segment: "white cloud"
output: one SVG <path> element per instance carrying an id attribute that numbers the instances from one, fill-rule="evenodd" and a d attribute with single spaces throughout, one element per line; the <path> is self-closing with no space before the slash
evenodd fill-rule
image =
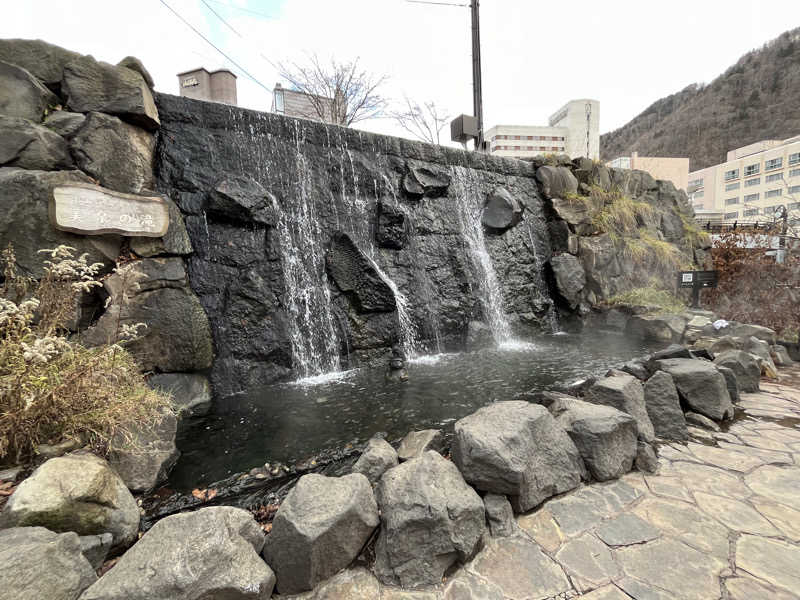
<path id="1" fill-rule="evenodd" d="M 575 0 L 565 3 L 518 0 L 485 0 L 481 4 L 485 118 L 487 127 L 499 122 L 539 124 L 570 98 L 591 97 L 601 101 L 601 128 L 604 132 L 622 125 L 655 100 L 697 81 L 710 81 L 744 53 L 800 23 L 800 3 L 795 0 L 774 0 L 767 4 L 754 0 L 690 2 L 686 0 L 664 3 L 618 0 L 612 3 Z M 273 62 L 301 59 L 309 52 L 345 59 L 359 56 L 364 68 L 390 76 L 384 92 L 398 100 L 405 94 L 420 101 L 433 100 L 455 114 L 472 110 L 469 11 L 465 8 L 414 4 L 399 0 L 209 0 L 212 5 L 244 39 L 231 32 L 198 0 L 165 1 L 271 90 L 277 79 L 276 70 L 261 54 Z M 154 77 L 158 90 L 177 93 L 177 73 L 201 65 L 211 68 L 231 65 L 165 8 L 159 0 L 142 0 L 137 4 L 115 0 L 1 0 L 0 37 L 40 38 L 114 63 L 129 53 L 141 58 Z M 238 88 L 241 105 L 267 111 L 271 101 L 270 94 L 240 74 Z M 400 130 L 386 119 L 362 125 L 366 129 L 400 134 Z M 267 19 L 226 7 L 225 2 L 275 17 Z"/>

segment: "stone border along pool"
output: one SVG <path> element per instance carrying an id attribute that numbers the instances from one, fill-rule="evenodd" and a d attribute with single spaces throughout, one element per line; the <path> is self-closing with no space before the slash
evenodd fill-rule
<path id="1" fill-rule="evenodd" d="M 188 598 L 224 593 L 233 598 L 269 598 L 273 592 L 305 598 L 461 598 L 602 598 L 647 597 L 716 598 L 722 584 L 732 599 L 758 593 L 786 599 L 800 589 L 790 566 L 800 555 L 800 504 L 800 371 L 767 329 L 733 325 L 767 338 L 726 336 L 701 339 L 692 349 L 677 344 L 575 385 L 567 393 L 542 391 L 534 401 L 494 402 L 457 422 L 448 456 L 442 456 L 443 438 L 436 429 L 410 433 L 396 449 L 380 438 L 369 441 L 349 474 L 333 477 L 312 473 L 300 477 L 277 508 L 257 515 L 231 506 L 208 506 L 162 518 L 98 580 L 90 568 L 101 568 L 107 552 L 117 555 L 136 539 L 140 509 L 118 476 L 100 459 L 80 452 L 49 460 L 17 486 L 0 516 L 0 556 L 9 566 L 0 577 L 1 589 L 10 589 L 44 564 L 60 577 L 40 580 L 40 598 L 71 585 L 81 600 Z M 762 373 L 777 377 L 776 362 L 792 386 L 761 380 Z M 59 561 L 55 560 L 45 549 L 58 547 Z M 41 528 L 44 523 L 64 534 Z"/>

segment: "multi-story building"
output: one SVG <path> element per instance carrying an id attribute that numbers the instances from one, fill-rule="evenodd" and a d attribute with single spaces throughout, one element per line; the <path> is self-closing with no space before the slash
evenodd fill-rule
<path id="1" fill-rule="evenodd" d="M 339 123 L 343 122 L 343 117 L 337 117 L 332 114 L 333 109 L 331 97 L 315 96 L 299 91 L 284 88 L 280 83 L 276 83 L 273 92 L 271 111 L 283 115 L 308 119 L 312 120 Z M 320 117 L 320 112 L 325 114 L 324 118 Z"/>
<path id="2" fill-rule="evenodd" d="M 696 210 L 722 210 L 724 221 L 755 222 L 772 220 L 782 206 L 792 215 L 800 215 L 800 135 L 783 140 L 765 140 L 729 151 L 726 162 L 689 173 L 687 192 Z"/>
<path id="3" fill-rule="evenodd" d="M 584 157 L 599 159 L 599 102 L 595 100 L 583 99 L 569 101 L 549 118 L 549 126 L 497 125 L 486 131 L 485 138 L 489 152 L 496 155 L 522 158 L 551 153 L 567 153 L 571 158 Z"/>
<path id="4" fill-rule="evenodd" d="M 210 72 L 203 67 L 178 74 L 179 86 L 179 95 L 200 100 L 218 102 L 233 105 L 237 105 L 236 75 L 227 69 L 221 69 Z"/>
<path id="5" fill-rule="evenodd" d="M 655 157 L 640 157 L 637 152 L 633 152 L 627 157 L 619 157 L 606 163 L 608 167 L 613 167 L 646 171 L 656 179 L 671 181 L 677 189 L 687 190 L 689 170 L 689 158 Z"/>

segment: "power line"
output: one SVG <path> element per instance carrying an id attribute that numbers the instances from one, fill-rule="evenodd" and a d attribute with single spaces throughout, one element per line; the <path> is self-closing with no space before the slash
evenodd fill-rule
<path id="1" fill-rule="evenodd" d="M 406 2 L 413 3 L 422 4 L 437 5 L 446 6 L 469 7 L 469 4 L 464 4 L 447 2 L 427 0 L 406 0 Z"/>
<path id="2" fill-rule="evenodd" d="M 210 6 L 206 0 L 201 0 L 202 3 L 224 24 L 234 33 L 241 38 L 244 36 L 240 33 L 227 22 L 214 8 Z"/>
<path id="3" fill-rule="evenodd" d="M 264 18 L 272 20 L 276 17 L 263 13 L 249 9 L 241 7 L 227 3 L 220 0 L 209 0 L 217 4 L 232 9 L 255 15 Z"/>
<path id="4" fill-rule="evenodd" d="M 163 0 L 158 0 L 193 31 L 241 71 L 248 78 L 271 94 L 273 91 L 268 88 L 253 76 L 219 48 L 178 13 Z"/>

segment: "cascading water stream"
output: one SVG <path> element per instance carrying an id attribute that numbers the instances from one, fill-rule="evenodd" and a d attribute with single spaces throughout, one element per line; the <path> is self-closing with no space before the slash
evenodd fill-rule
<path id="1" fill-rule="evenodd" d="M 491 259 L 486 249 L 481 214 L 483 203 L 479 193 L 479 184 L 472 171 L 463 167 L 451 167 L 462 234 L 467 246 L 470 261 L 472 265 L 486 321 L 498 346 L 512 341 L 511 329 L 503 307 L 503 298 L 498 278 Z"/>

